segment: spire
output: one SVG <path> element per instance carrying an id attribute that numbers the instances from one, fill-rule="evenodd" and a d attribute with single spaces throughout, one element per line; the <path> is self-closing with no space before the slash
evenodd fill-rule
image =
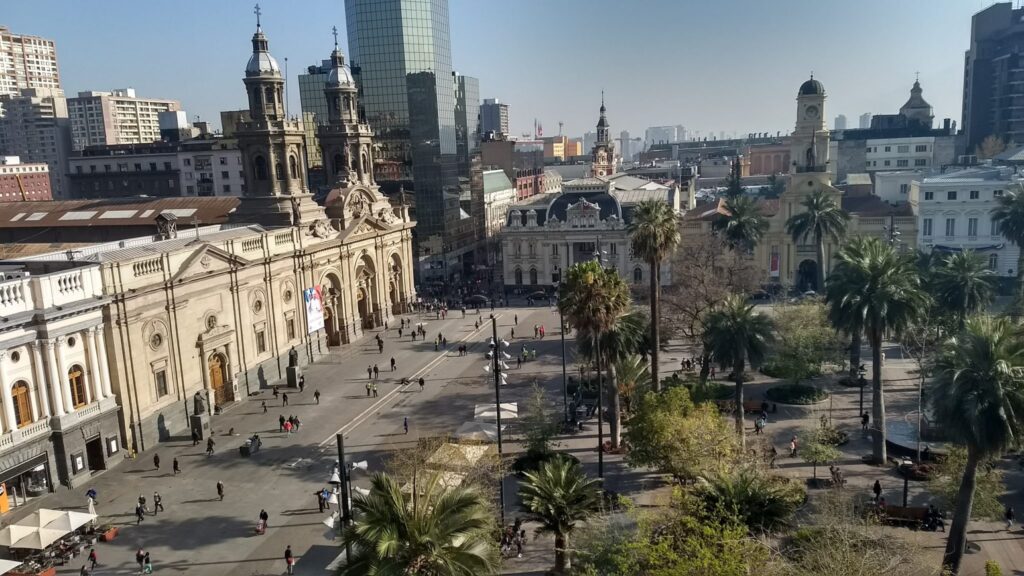
<path id="1" fill-rule="evenodd" d="M 261 9 L 259 4 L 257 3 L 254 8 L 254 12 L 256 16 L 257 28 L 258 33 L 261 29 L 261 24 L 260 20 L 261 14 Z"/>
<path id="2" fill-rule="evenodd" d="M 601 95 L 601 103 L 600 112 L 602 116 L 603 116 L 606 111 L 606 109 L 604 99 L 604 91 L 602 88 Z"/>
<path id="3" fill-rule="evenodd" d="M 332 31 L 334 39 L 334 50 L 338 52 L 338 34 L 337 27 L 333 25 L 332 30 Z"/>

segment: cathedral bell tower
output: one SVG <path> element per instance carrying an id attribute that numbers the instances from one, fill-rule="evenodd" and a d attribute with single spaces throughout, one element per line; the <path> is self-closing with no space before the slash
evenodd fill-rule
<path id="1" fill-rule="evenodd" d="M 600 110 L 600 116 L 596 128 L 597 132 L 595 144 L 592 150 L 592 167 L 591 172 L 593 176 L 607 177 L 615 173 L 614 144 L 610 137 L 610 126 L 606 117 L 606 108 L 604 102 L 604 96 L 602 91 L 602 100 Z"/>
<path id="2" fill-rule="evenodd" d="M 252 53 L 245 70 L 244 82 L 248 97 L 250 120 L 238 123 L 236 136 L 242 157 L 245 186 L 240 204 L 233 216 L 235 221 L 259 224 L 270 227 L 310 224 L 316 220 L 324 217 L 323 211 L 317 206 L 307 188 L 306 157 L 303 133 L 298 122 L 287 118 L 284 102 L 285 81 L 276 61 L 269 52 L 269 43 L 261 28 L 260 19 L 261 12 L 258 4 L 255 9 L 257 27 L 252 39 Z"/>
<path id="3" fill-rule="evenodd" d="M 829 143 L 829 132 L 825 123 L 824 104 L 826 97 L 823 85 L 812 77 L 799 87 L 797 99 L 797 117 L 795 127 L 791 137 L 791 152 L 790 181 L 785 193 L 797 203 L 812 191 L 819 189 L 837 191 L 831 187 L 831 176 L 828 165 Z"/>
<path id="4" fill-rule="evenodd" d="M 376 186 L 373 174 L 373 132 L 367 123 L 361 122 L 359 117 L 357 89 L 350 70 L 337 44 L 337 29 L 334 27 L 335 45 L 330 57 L 331 67 L 324 90 L 328 108 L 328 123 L 318 128 L 318 136 L 323 154 L 325 171 L 330 187 L 354 185 Z"/>

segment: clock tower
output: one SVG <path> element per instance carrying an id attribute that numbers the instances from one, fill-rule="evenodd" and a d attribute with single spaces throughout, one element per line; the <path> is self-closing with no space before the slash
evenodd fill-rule
<path id="1" fill-rule="evenodd" d="M 597 129 L 596 141 L 592 151 L 592 167 L 591 171 L 593 176 L 607 177 L 615 173 L 614 144 L 610 137 L 610 126 L 606 117 L 606 108 L 604 102 L 604 96 L 602 91 L 602 101 L 600 109 L 600 116 L 596 127 Z"/>
<path id="2" fill-rule="evenodd" d="M 829 133 L 825 123 L 824 103 L 826 98 L 824 86 L 812 77 L 800 86 L 797 99 L 797 120 L 791 140 L 791 174 L 806 173 L 827 173 Z"/>

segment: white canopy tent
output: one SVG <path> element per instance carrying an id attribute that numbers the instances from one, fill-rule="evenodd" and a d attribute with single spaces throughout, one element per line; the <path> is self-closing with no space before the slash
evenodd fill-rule
<path id="1" fill-rule="evenodd" d="M 11 571 L 15 568 L 22 565 L 22 562 L 0 559 L 0 575 L 5 574 Z"/>
<path id="2" fill-rule="evenodd" d="M 0 529 L 0 546 L 11 547 L 17 541 L 29 535 L 37 529 L 31 526 L 11 525 Z"/>
<path id="3" fill-rule="evenodd" d="M 474 413 L 474 419 L 492 420 L 497 418 L 497 411 L 493 404 L 477 404 Z M 513 402 L 500 404 L 501 410 L 501 417 L 503 420 L 510 419 L 514 419 L 518 418 L 518 408 L 517 403 Z"/>
<path id="4" fill-rule="evenodd" d="M 474 421 L 470 421 L 462 424 L 455 432 L 455 437 L 461 440 L 472 440 L 490 442 L 497 439 L 497 426 L 488 422 Z"/>

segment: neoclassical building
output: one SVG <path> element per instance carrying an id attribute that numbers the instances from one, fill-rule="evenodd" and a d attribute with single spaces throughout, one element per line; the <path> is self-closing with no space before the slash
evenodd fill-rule
<path id="1" fill-rule="evenodd" d="M 917 229 L 916 206 L 911 203 L 891 204 L 867 191 L 846 193 L 832 185 L 829 163 L 829 133 L 825 121 L 826 116 L 824 107 L 826 95 L 823 85 L 812 77 L 800 86 L 797 97 L 797 117 L 795 129 L 791 137 L 791 162 L 789 183 L 778 199 L 758 199 L 758 204 L 768 223 L 767 231 L 750 256 L 764 273 L 759 282 L 805 291 L 810 290 L 820 291 L 817 282 L 816 246 L 810 238 L 805 242 L 794 242 L 786 230 L 786 223 L 793 215 L 804 211 L 802 203 L 813 191 L 822 190 L 835 199 L 850 216 L 846 236 L 874 236 L 888 239 L 893 228 L 898 231 L 899 246 L 906 251 L 916 248 Z M 682 246 L 713 234 L 712 225 L 717 218 L 728 215 L 723 199 L 696 206 L 684 216 L 682 227 Z M 825 277 L 832 268 L 839 245 L 829 241 L 825 247 Z"/>
<path id="2" fill-rule="evenodd" d="M 96 263 L 58 262 L 37 262 L 0 265 L 0 416 L 0 480 L 7 494 L 15 494 L 15 502 L 53 490 L 59 484 L 73 488 L 93 473 L 121 460 L 121 441 L 118 408 L 109 373 L 109 351 L 104 338 L 104 309 L 110 301 L 103 292 L 100 268 Z"/>
<path id="3" fill-rule="evenodd" d="M 195 392 L 207 400 L 216 427 L 217 409 L 284 379 L 291 349 L 296 350 L 303 365 L 361 336 L 366 329 L 382 325 L 414 301 L 411 236 L 414 224 L 405 206 L 394 206 L 379 192 L 373 176 L 372 130 L 357 117 L 357 96 L 351 73 L 336 46 L 331 58 L 333 68 L 324 90 L 333 113 L 319 136 L 333 184 L 324 206 L 316 205 L 306 187 L 305 152 L 300 126 L 285 117 L 282 97 L 283 80 L 263 32 L 258 25 L 245 75 L 251 120 L 240 123 L 236 132 L 242 156 L 247 190 L 227 224 L 180 228 L 172 211 L 155 215 L 162 232 L 159 238 L 145 237 L 80 248 L 77 258 L 97 263 L 103 297 L 103 323 L 113 392 L 122 408 L 124 437 L 128 445 L 141 451 L 173 436 L 187 435 Z M 42 261 L 67 260 L 63 251 L 33 258 Z M 98 222 L 115 215 L 94 214 Z"/>

